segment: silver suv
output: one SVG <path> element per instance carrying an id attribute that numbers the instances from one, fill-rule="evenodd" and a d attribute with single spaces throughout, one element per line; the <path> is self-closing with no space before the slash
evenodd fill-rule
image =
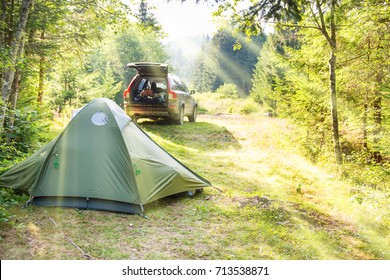
<path id="1" fill-rule="evenodd" d="M 126 113 L 136 122 L 139 117 L 158 118 L 168 118 L 177 124 L 182 125 L 184 121 L 184 117 L 187 116 L 190 122 L 195 122 L 197 114 L 197 102 L 191 95 L 186 85 L 175 75 L 168 73 L 168 64 L 145 62 L 129 63 L 128 67 L 136 69 L 137 73 L 130 83 L 128 87 L 124 92 L 124 105 Z"/>

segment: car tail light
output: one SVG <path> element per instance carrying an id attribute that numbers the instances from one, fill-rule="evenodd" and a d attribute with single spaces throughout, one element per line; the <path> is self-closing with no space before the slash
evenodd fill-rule
<path id="1" fill-rule="evenodd" d="M 124 99 L 129 99 L 130 97 L 130 95 L 131 89 L 136 78 L 135 76 L 130 83 L 127 89 L 124 91 L 123 95 Z"/>
<path id="2" fill-rule="evenodd" d="M 124 91 L 123 95 L 124 99 L 128 99 L 129 97 L 130 90 L 130 86 Z"/>
<path id="3" fill-rule="evenodd" d="M 169 98 L 170 99 L 176 99 L 176 92 L 175 92 L 171 90 L 168 92 Z"/>

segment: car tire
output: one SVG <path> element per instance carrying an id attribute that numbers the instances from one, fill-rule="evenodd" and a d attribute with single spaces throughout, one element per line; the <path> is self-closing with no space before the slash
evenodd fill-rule
<path id="1" fill-rule="evenodd" d="M 176 124 L 179 125 L 183 125 L 184 121 L 184 106 L 183 104 L 180 108 L 177 119 L 175 121 Z"/>
<path id="2" fill-rule="evenodd" d="M 189 116 L 188 117 L 189 122 L 196 122 L 197 114 L 197 106 L 194 106 L 194 108 L 192 114 Z"/>

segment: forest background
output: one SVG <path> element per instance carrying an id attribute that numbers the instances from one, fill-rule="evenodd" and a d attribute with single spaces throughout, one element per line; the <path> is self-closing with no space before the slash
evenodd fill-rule
<path id="1" fill-rule="evenodd" d="M 288 119 L 299 126 L 299 146 L 303 154 L 312 161 L 323 165 L 336 163 L 352 171 L 350 175 L 366 189 L 379 189 L 388 197 L 389 185 L 383 182 L 390 172 L 390 50 L 390 1 L 371 0 L 361 1 L 282 1 L 284 5 L 277 7 L 268 1 L 253 1 L 251 8 L 237 9 L 239 1 L 221 1 L 214 15 L 221 27 L 215 34 L 192 38 L 201 50 L 193 60 L 184 51 L 163 42 L 167 35 L 154 16 L 155 10 L 145 1 L 128 2 L 115 0 L 90 0 L 84 1 L 2 0 L 0 18 L 0 86 L 1 90 L 0 111 L 0 172 L 23 159 L 51 139 L 53 126 L 61 126 L 68 120 L 71 110 L 82 106 L 95 98 L 106 97 L 114 100 L 119 104 L 123 104 L 122 93 L 135 73 L 125 67 L 128 62 L 152 61 L 169 63 L 171 71 L 180 75 L 201 100 L 230 100 L 225 113 L 257 114 L 258 103 L 268 115 Z M 275 32 L 265 35 L 260 27 L 265 21 L 274 23 Z M 7 220 L 6 210 L 0 206 L 3 220 Z"/>

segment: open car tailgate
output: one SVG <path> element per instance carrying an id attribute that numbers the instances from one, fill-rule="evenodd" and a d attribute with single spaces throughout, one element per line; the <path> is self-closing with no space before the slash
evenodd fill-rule
<path id="1" fill-rule="evenodd" d="M 168 72 L 168 65 L 166 64 L 158 63 L 143 62 L 139 62 L 135 63 L 130 63 L 126 66 L 137 70 L 139 75 L 144 76 L 166 76 Z"/>

